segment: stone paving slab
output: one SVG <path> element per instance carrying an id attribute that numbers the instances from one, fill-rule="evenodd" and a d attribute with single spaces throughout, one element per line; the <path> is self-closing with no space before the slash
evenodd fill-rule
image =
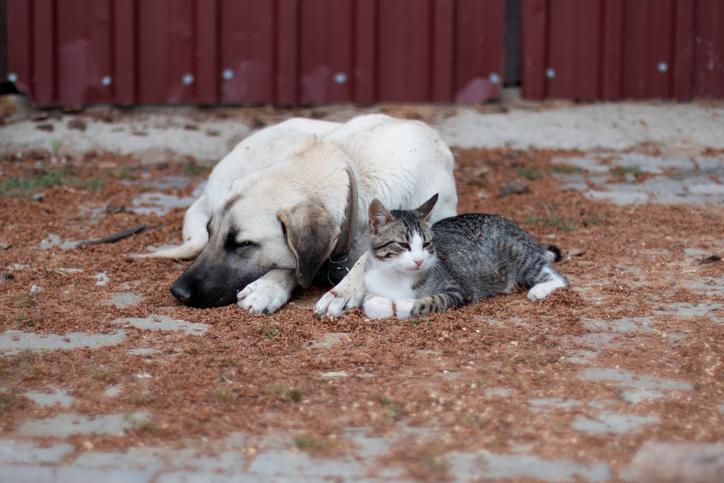
<path id="1" fill-rule="evenodd" d="M 691 483 L 708 483 L 719 482 L 724 479 L 724 442 L 712 443 L 668 442 L 648 441 L 638 450 L 629 466 L 622 473 L 622 478 L 627 481 L 639 483 L 656 483 L 666 481 L 677 481 Z"/>
<path id="2" fill-rule="evenodd" d="M 128 430 L 132 429 L 149 417 L 149 413 L 141 411 L 129 414 L 100 414 L 92 416 L 70 413 L 62 413 L 50 418 L 26 421 L 20 424 L 17 429 L 18 433 L 25 436 L 34 436 L 38 437 L 49 436 L 59 438 L 67 437 L 73 435 L 91 434 L 100 435 L 122 435 Z"/>
<path id="3" fill-rule="evenodd" d="M 160 331 L 179 331 L 189 335 L 199 336 L 205 334 L 209 328 L 209 324 L 191 322 L 183 320 L 174 319 L 164 315 L 153 315 L 146 317 L 127 317 L 115 320 L 111 323 L 116 325 L 123 324 L 143 330 Z"/>
<path id="4" fill-rule="evenodd" d="M 48 407 L 57 405 L 63 407 L 68 407 L 72 405 L 75 400 L 76 399 L 63 390 L 55 387 L 49 388 L 49 392 L 37 391 L 31 391 L 23 393 L 23 396 L 38 405 Z"/>
<path id="5" fill-rule="evenodd" d="M 724 158 L 702 156 L 687 158 L 660 156 L 651 156 L 634 153 L 600 152 L 602 153 L 590 153 L 583 157 L 562 157 L 553 161 L 580 169 L 581 173 L 571 173 L 563 172 L 556 175 L 568 188 L 581 191 L 590 199 L 608 201 L 619 205 L 640 204 L 649 202 L 671 204 L 724 204 L 724 185 L 712 180 L 724 176 Z M 625 182 L 613 181 L 611 175 L 624 173 Z M 636 176 L 637 172 L 651 175 L 642 181 L 637 181 Z"/>
<path id="6" fill-rule="evenodd" d="M 513 479 L 530 478 L 535 480 L 556 482 L 581 480 L 594 482 L 607 481 L 611 476 L 608 465 L 604 462 L 600 462 L 590 465 L 585 465 L 566 460 L 547 460 L 534 455 L 526 454 L 498 454 L 486 452 L 480 455 L 455 452 L 446 456 L 452 465 L 454 474 L 458 476 L 457 481 L 465 481 L 482 477 L 486 479 Z"/>
<path id="7" fill-rule="evenodd" d="M 151 483 L 155 477 L 151 471 L 120 469 L 104 469 L 82 468 L 71 466 L 41 466 L 19 465 L 9 465 L 3 467 L 0 473 L 0 483 L 69 483 L 92 482 L 115 483 Z"/>
<path id="8" fill-rule="evenodd" d="M 15 330 L 8 330 L 0 334 L 0 354 L 10 355 L 18 353 L 24 350 L 38 351 L 49 350 L 70 350 L 80 348 L 87 348 L 94 349 L 111 345 L 118 345 L 125 339 L 126 333 L 122 328 L 106 334 L 91 334 L 79 332 L 73 332 L 61 335 L 53 334 L 39 334 Z"/>
<path id="9" fill-rule="evenodd" d="M 660 420 L 658 416 L 654 415 L 641 416 L 611 412 L 600 412 L 592 417 L 581 415 L 577 415 L 571 424 L 574 429 L 586 433 L 606 433 L 621 434 L 633 432 L 645 426 L 656 423 Z"/>
<path id="10" fill-rule="evenodd" d="M 56 444 L 48 446 L 42 446 L 31 441 L 27 441 L 10 439 L 0 439 L 0 466 L 0 474 L 2 474 L 2 468 L 10 464 L 58 464 L 75 449 L 73 446 L 66 443 Z"/>

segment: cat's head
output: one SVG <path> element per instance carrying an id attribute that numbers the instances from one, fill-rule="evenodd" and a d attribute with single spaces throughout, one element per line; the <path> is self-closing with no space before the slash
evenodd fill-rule
<path id="1" fill-rule="evenodd" d="M 400 210 L 388 211 L 379 200 L 373 200 L 369 206 L 370 248 L 370 254 L 377 263 L 382 263 L 400 272 L 413 272 L 424 271 L 432 267 L 436 259 L 432 230 L 429 222 L 430 214 L 438 198 L 437 193 L 415 210 Z"/>

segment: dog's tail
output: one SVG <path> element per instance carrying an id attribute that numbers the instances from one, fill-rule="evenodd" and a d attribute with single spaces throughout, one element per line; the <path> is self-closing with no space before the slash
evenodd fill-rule
<path id="1" fill-rule="evenodd" d="M 205 199 L 203 195 L 188 209 L 184 217 L 183 230 L 183 238 L 184 242 L 180 245 L 162 249 L 150 253 L 140 254 L 131 254 L 127 258 L 131 260 L 153 258 L 191 259 L 196 257 L 204 248 L 208 244 L 209 237 L 207 229 L 207 225 L 210 219 L 210 215 L 206 213 L 205 206 Z"/>
<path id="2" fill-rule="evenodd" d="M 553 245 L 546 245 L 546 257 L 549 262 L 557 262 L 562 259 L 562 255 L 561 251 L 557 246 Z"/>
<path id="3" fill-rule="evenodd" d="M 180 245 L 161 249 L 153 252 L 141 254 L 131 254 L 126 258 L 133 260 L 151 258 L 189 259 L 193 259 L 202 251 L 206 244 L 206 243 L 201 244 L 196 240 L 189 240 L 189 241 Z"/>

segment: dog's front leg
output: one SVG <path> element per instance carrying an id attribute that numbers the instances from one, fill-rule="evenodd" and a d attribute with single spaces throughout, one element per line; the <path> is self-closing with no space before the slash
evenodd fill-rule
<path id="1" fill-rule="evenodd" d="M 335 317 L 340 315 L 346 310 L 360 306 L 364 298 L 365 292 L 364 273 L 368 255 L 366 251 L 358 260 L 348 273 L 333 289 L 329 291 L 319 300 L 315 306 L 314 312 L 318 317 L 327 316 Z"/>
<path id="2" fill-rule="evenodd" d="M 238 305 L 242 308 L 254 314 L 262 314 L 267 315 L 273 313 L 289 300 L 292 292 L 297 283 L 296 278 L 295 271 L 286 269 L 272 269 L 263 276 L 250 284 L 237 294 Z"/>

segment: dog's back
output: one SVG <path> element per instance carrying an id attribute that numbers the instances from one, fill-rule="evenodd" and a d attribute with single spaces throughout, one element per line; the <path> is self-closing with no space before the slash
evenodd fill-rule
<path id="1" fill-rule="evenodd" d="M 453 176 L 454 158 L 448 147 L 435 130 L 420 121 L 398 119 L 382 114 L 373 114 L 354 118 L 325 135 L 324 139 L 333 142 L 348 153 L 359 183 L 358 189 L 361 218 L 366 219 L 366 206 L 375 198 L 383 200 L 394 209 L 402 209 L 419 205 L 435 193 L 440 193 L 440 198 L 432 215 L 433 221 L 455 215 L 457 202 Z"/>
<path id="2" fill-rule="evenodd" d="M 215 166 L 210 175 L 205 193 L 209 210 L 212 210 L 227 197 L 233 181 L 248 174 L 268 167 L 288 159 L 293 151 L 298 150 L 312 135 L 322 136 L 341 126 L 341 123 L 301 118 L 292 118 L 278 124 L 259 130 L 243 140 Z"/>

